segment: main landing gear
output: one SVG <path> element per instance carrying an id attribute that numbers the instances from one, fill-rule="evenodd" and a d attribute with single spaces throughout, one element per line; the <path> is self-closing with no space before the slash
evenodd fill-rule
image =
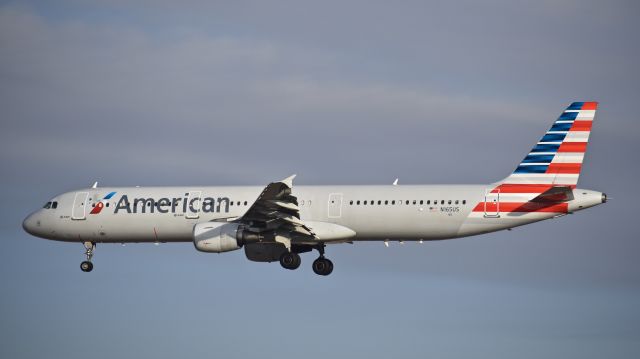
<path id="1" fill-rule="evenodd" d="M 280 259 L 280 263 L 282 267 L 286 269 L 293 270 L 297 269 L 300 265 L 301 263 L 301 259 L 298 253 L 292 252 L 286 252 L 281 255 Z"/>
<path id="2" fill-rule="evenodd" d="M 333 263 L 328 259 L 324 258 L 324 244 L 321 244 L 315 247 L 320 254 L 319 258 L 313 261 L 312 268 L 315 274 L 326 276 L 332 273 L 333 267 Z M 301 259 L 298 253 L 294 252 L 286 252 L 281 255 L 280 259 L 280 263 L 283 268 L 291 270 L 294 270 L 300 267 Z M 312 250 L 310 248 L 304 251 Z"/>
<path id="3" fill-rule="evenodd" d="M 82 262 L 80 265 L 81 270 L 84 272 L 91 272 L 93 268 L 93 265 L 91 261 L 95 247 L 95 243 L 93 242 L 84 242 L 85 252 L 85 253 L 87 260 Z"/>
<path id="4" fill-rule="evenodd" d="M 323 257 L 320 257 L 315 260 L 314 261 L 312 265 L 313 270 L 315 274 L 326 276 L 332 273 L 333 269 L 333 264 L 330 260 Z"/>
<path id="5" fill-rule="evenodd" d="M 325 245 L 321 244 L 316 248 L 319 253 L 319 257 L 313 262 L 312 267 L 315 274 L 326 276 L 332 273 L 333 269 L 333 263 L 328 259 L 324 257 L 324 249 Z"/>

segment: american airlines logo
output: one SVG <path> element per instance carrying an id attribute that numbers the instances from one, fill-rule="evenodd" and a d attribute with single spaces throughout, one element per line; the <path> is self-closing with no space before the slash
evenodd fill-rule
<path id="1" fill-rule="evenodd" d="M 104 196 L 103 199 L 96 203 L 92 210 L 91 210 L 90 214 L 97 214 L 101 212 L 104 207 L 105 206 L 104 201 L 107 201 L 113 197 L 116 193 L 117 192 L 111 192 Z"/>
<path id="2" fill-rule="evenodd" d="M 151 197 L 144 197 L 129 199 L 127 195 L 123 195 L 118 201 L 114 211 L 115 214 L 121 211 L 128 213 L 185 213 L 189 212 L 194 213 L 200 212 L 211 213 L 229 212 L 230 203 L 230 199 L 226 197 L 220 197 L 216 198 L 210 197 L 189 197 L 189 193 L 185 193 L 184 197 L 175 197 L 171 198 L 165 197 L 156 199 Z"/>

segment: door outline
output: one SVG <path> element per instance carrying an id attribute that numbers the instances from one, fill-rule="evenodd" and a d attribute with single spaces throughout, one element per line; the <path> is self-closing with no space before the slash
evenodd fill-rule
<path id="1" fill-rule="evenodd" d="M 75 195 L 72 209 L 71 220 L 86 220 L 86 213 L 87 203 L 89 192 L 77 192 Z"/>
<path id="2" fill-rule="evenodd" d="M 485 189 L 484 210 L 484 218 L 500 218 L 500 189 L 498 188 L 495 193 L 492 189 Z"/>
<path id="3" fill-rule="evenodd" d="M 328 218 L 340 218 L 342 209 L 343 195 L 342 193 L 331 193 L 329 195 L 327 204 L 328 206 L 328 212 L 327 214 Z"/>
<path id="4" fill-rule="evenodd" d="M 185 218 L 190 219 L 195 219 L 199 218 L 199 215 L 201 211 L 202 205 L 202 191 L 195 190 L 188 192 L 186 208 Z M 194 201 L 194 206 L 196 210 L 195 213 L 190 211 L 191 201 L 197 198 L 197 207 Z"/>

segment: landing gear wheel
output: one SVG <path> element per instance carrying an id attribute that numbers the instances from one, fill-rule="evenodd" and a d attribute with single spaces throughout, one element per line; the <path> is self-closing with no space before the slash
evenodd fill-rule
<path id="1" fill-rule="evenodd" d="M 92 262 L 88 261 L 83 261 L 80 266 L 80 267 L 83 272 L 91 272 L 93 268 L 93 266 Z"/>
<path id="2" fill-rule="evenodd" d="M 83 261 L 80 266 L 81 270 L 84 272 L 91 272 L 93 268 L 93 265 L 91 261 L 95 247 L 95 243 L 93 242 L 84 242 L 83 244 L 85 248 L 86 261 Z"/>
<path id="3" fill-rule="evenodd" d="M 301 260 L 300 256 L 296 253 L 290 252 L 286 252 L 281 255 L 280 259 L 280 263 L 282 267 L 286 269 L 293 270 L 297 269 L 300 265 L 301 264 Z"/>
<path id="4" fill-rule="evenodd" d="M 333 269 L 333 264 L 330 260 L 323 257 L 319 257 L 313 262 L 312 267 L 313 270 L 315 274 L 326 276 L 332 273 Z"/>

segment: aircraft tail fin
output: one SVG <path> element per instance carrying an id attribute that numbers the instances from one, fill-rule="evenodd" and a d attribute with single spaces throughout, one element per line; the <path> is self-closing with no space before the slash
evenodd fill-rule
<path id="1" fill-rule="evenodd" d="M 527 192 L 543 192 L 554 186 L 563 186 L 575 188 L 577 184 L 598 102 L 574 102 L 567 108 L 521 162 L 512 174 L 500 182 L 501 188 Z"/>

